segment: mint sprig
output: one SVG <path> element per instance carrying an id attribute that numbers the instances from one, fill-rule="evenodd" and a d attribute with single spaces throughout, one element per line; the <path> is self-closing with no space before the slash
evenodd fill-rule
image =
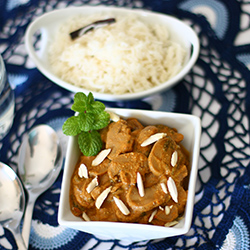
<path id="1" fill-rule="evenodd" d="M 81 151 L 85 156 L 92 156 L 98 154 L 102 147 L 102 142 L 101 137 L 98 131 L 108 125 L 110 120 L 110 115 L 105 110 L 105 105 L 99 101 L 95 101 L 92 93 L 90 92 L 87 97 L 83 92 L 77 92 L 74 97 L 74 102 L 71 108 L 74 111 L 78 113 L 78 114 L 67 119 L 64 123 L 62 129 L 64 134 L 68 136 L 78 136 L 78 144 Z"/>

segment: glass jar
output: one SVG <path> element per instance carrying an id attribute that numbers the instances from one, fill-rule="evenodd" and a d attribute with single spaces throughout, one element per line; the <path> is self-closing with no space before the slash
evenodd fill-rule
<path id="1" fill-rule="evenodd" d="M 15 103 L 14 92 L 10 85 L 8 81 L 7 76 L 5 65 L 2 57 L 0 53 L 0 140 L 4 138 L 9 131 L 13 123 Z"/>

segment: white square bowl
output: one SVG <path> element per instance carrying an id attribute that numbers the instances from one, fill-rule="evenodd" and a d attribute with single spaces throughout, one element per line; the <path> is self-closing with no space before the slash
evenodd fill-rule
<path id="1" fill-rule="evenodd" d="M 124 118 L 133 117 L 137 118 L 143 125 L 163 124 L 178 130 L 178 132 L 184 135 L 184 140 L 181 142 L 190 153 L 190 161 L 191 169 L 189 179 L 187 202 L 183 218 L 178 224 L 173 227 L 169 227 L 132 223 L 116 222 L 94 221 L 84 221 L 80 218 L 73 215 L 70 209 L 69 200 L 70 181 L 80 153 L 76 137 L 70 137 L 67 150 L 62 183 L 58 217 L 59 224 L 68 227 L 96 235 L 96 236 L 104 238 L 132 241 L 137 241 L 146 240 L 169 237 L 185 234 L 190 230 L 193 213 L 196 179 L 197 175 L 200 147 L 201 125 L 200 118 L 193 115 L 173 113 L 141 110 L 129 109 L 121 109 L 113 108 L 109 110 Z"/>

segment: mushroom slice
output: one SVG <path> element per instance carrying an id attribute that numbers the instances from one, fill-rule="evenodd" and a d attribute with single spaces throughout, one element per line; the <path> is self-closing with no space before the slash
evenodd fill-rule
<path id="1" fill-rule="evenodd" d="M 176 185 L 173 179 L 171 178 L 173 177 L 169 177 L 168 182 L 167 180 L 167 185 L 171 196 L 174 201 L 174 202 L 178 203 L 178 193 Z"/>
<path id="2" fill-rule="evenodd" d="M 96 166 L 100 164 L 107 156 L 110 152 L 112 150 L 109 148 L 107 149 L 105 149 L 99 152 L 99 153 L 96 157 L 92 162 L 92 166 Z"/>
<path id="3" fill-rule="evenodd" d="M 109 128 L 107 133 L 106 142 L 106 148 L 111 148 L 112 150 L 108 156 L 108 158 L 112 160 L 122 153 L 131 152 L 133 149 L 134 139 L 131 134 L 131 129 L 128 125 L 126 121 L 122 119 L 121 118 L 118 122 L 114 122 L 109 124 Z"/>
<path id="4" fill-rule="evenodd" d="M 127 215 L 131 212 L 129 210 L 123 202 L 119 199 L 115 197 L 113 197 L 116 204 L 119 209 L 124 215 Z"/>
<path id="5" fill-rule="evenodd" d="M 143 176 L 146 172 L 150 171 L 148 169 L 148 165 L 147 158 L 146 156 L 140 153 L 136 152 L 131 152 L 129 153 L 121 154 L 111 161 L 108 171 L 109 178 L 114 181 L 115 181 L 118 176 L 122 183 L 129 184 L 129 185 L 138 183 L 137 182 L 137 172 L 139 172 Z"/>
<path id="6" fill-rule="evenodd" d="M 100 208 L 110 192 L 112 187 L 111 186 L 107 188 L 97 197 L 95 204 L 98 209 L 100 209 Z"/>
<path id="7" fill-rule="evenodd" d="M 138 190 L 135 186 L 131 186 L 128 190 L 126 197 L 127 202 L 130 207 L 134 212 L 138 212 L 138 211 L 142 212 L 151 210 L 157 207 L 163 203 L 168 201 L 171 198 L 169 194 L 165 194 L 162 190 L 160 184 L 156 184 L 148 188 L 145 188 L 145 193 L 144 197 L 142 197 L 138 194 Z"/>
<path id="8" fill-rule="evenodd" d="M 148 164 L 150 169 L 153 174 L 157 176 L 166 175 L 171 175 L 172 171 L 171 161 L 171 157 L 172 153 L 176 150 L 177 146 L 175 142 L 171 137 L 167 136 L 158 141 L 154 144 L 150 153 L 148 157 Z"/>
<path id="9" fill-rule="evenodd" d="M 142 141 L 141 147 L 144 147 L 149 145 L 153 143 L 166 136 L 168 135 L 165 133 L 157 133 L 153 135 L 152 135 L 143 142 Z"/>

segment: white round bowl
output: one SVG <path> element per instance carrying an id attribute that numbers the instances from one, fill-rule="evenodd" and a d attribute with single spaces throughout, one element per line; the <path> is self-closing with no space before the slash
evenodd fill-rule
<path id="1" fill-rule="evenodd" d="M 88 95 L 89 90 L 78 87 L 64 81 L 54 74 L 49 63 L 48 50 L 50 43 L 59 27 L 69 18 L 80 14 L 83 15 L 89 15 L 97 13 L 113 12 L 114 14 L 124 15 L 132 13 L 137 15 L 144 21 L 148 23 L 158 23 L 166 26 L 170 34 L 172 40 L 182 45 L 182 46 L 186 51 L 186 58 L 182 70 L 176 75 L 167 81 L 155 87 L 141 92 L 124 94 L 120 95 L 99 93 L 91 91 L 96 99 L 110 101 L 127 100 L 140 99 L 163 91 L 175 85 L 188 73 L 195 63 L 198 57 L 200 48 L 198 37 L 192 28 L 177 18 L 167 15 L 152 12 L 143 10 L 111 7 L 105 7 L 71 7 L 49 12 L 39 17 L 28 26 L 25 36 L 25 43 L 28 54 L 32 59 L 39 71 L 56 84 L 72 92 L 83 92 Z M 37 31 L 41 32 L 40 49 L 36 51 L 33 44 L 34 42 L 34 36 Z"/>
<path id="2" fill-rule="evenodd" d="M 201 125 L 200 118 L 193 115 L 141 110 L 129 109 L 120 109 L 114 108 L 109 110 L 124 118 L 133 117 L 137 118 L 143 125 L 163 124 L 177 129 L 179 133 L 183 134 L 184 136 L 182 143 L 189 152 L 190 154 L 190 163 L 191 168 L 189 178 L 187 203 L 186 204 L 184 215 L 177 225 L 169 227 L 131 223 L 96 221 L 84 221 L 80 218 L 73 215 L 70 209 L 69 199 L 70 181 L 77 162 L 79 157 L 80 153 L 76 137 L 70 137 L 66 154 L 59 207 L 58 218 L 59 224 L 68 227 L 96 235 L 96 236 L 105 238 L 131 241 L 138 241 L 169 237 L 186 234 L 190 228 L 193 214 L 194 198 L 200 148 Z"/>

